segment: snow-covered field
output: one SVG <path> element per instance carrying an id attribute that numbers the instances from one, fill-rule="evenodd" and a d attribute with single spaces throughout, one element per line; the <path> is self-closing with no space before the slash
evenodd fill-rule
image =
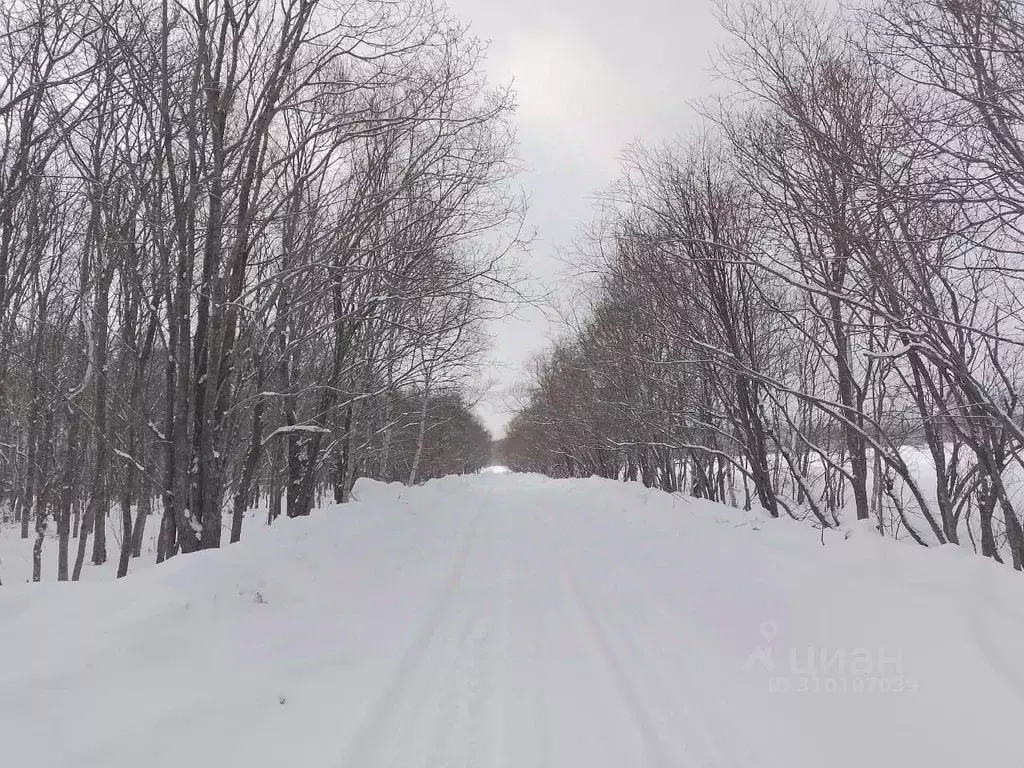
<path id="1" fill-rule="evenodd" d="M 766 520 L 735 510 L 612 481 L 557 481 L 535 476 L 491 473 L 407 487 L 360 482 L 355 503 L 248 532 L 241 544 L 174 560 L 121 581 L 7 586 L 0 590 L 0 765 L 40 767 L 320 766 L 338 768 L 477 766 L 584 768 L 639 766 L 917 766 L 1016 765 L 1021 762 L 1018 731 L 1024 712 L 1024 581 L 1012 571 L 952 546 L 929 550 L 882 539 L 865 527 L 822 534 L 796 522 Z"/>

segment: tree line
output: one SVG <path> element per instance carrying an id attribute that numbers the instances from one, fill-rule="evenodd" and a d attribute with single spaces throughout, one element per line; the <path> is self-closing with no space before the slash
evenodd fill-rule
<path id="1" fill-rule="evenodd" d="M 430 0 L 13 0 L 0 8 L 0 514 L 35 538 L 34 580 L 41 579 L 41 547 L 56 528 L 58 580 L 77 579 L 85 563 L 107 560 L 106 520 L 121 517 L 119 576 L 139 552 L 146 524 L 159 526 L 156 560 L 240 539 L 246 511 L 262 503 L 274 517 L 304 515 L 324 499 L 345 502 L 358 476 L 411 482 L 450 471 L 473 471 L 488 460 L 489 435 L 472 413 L 471 387 L 483 342 L 482 324 L 508 293 L 503 255 L 517 239 L 522 203 L 508 182 L 515 169 L 510 92 L 488 86 L 481 74 L 482 47 Z"/>
<path id="2" fill-rule="evenodd" d="M 1021 570 L 1024 556 L 1019 490 L 1023 476 L 1024 260 L 1024 6 L 1014 0 L 889 0 L 842 11 L 770 0 L 725 6 L 719 16 L 730 37 L 717 58 L 723 93 L 702 105 L 703 131 L 683 139 L 627 151 L 622 178 L 605 197 L 597 221 L 580 246 L 582 262 L 594 278 L 587 311 L 570 319 L 568 333 L 536 363 L 525 400 L 501 445 L 506 462 L 516 469 L 566 476 L 595 474 L 642 481 L 648 485 L 835 527 L 851 517 L 874 520 L 881 531 L 925 544 L 960 543 Z"/>

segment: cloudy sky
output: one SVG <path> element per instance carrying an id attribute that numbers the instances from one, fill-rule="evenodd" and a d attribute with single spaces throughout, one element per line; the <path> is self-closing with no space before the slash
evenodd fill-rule
<path id="1" fill-rule="evenodd" d="M 490 41 L 488 69 L 492 82 L 514 82 L 518 107 L 516 118 L 521 157 L 527 168 L 519 180 L 531 199 L 528 223 L 538 234 L 524 265 L 542 285 L 553 289 L 566 284 L 560 254 L 570 247 L 580 225 L 591 219 L 594 194 L 607 187 L 618 174 L 618 156 L 634 140 L 654 141 L 690 131 L 698 122 L 688 102 L 708 95 L 714 87 L 709 57 L 721 36 L 713 17 L 713 0 L 447 0 L 452 11 L 477 37 Z M 492 375 L 497 384 L 479 410 L 493 434 L 500 434 L 508 418 L 508 392 L 522 376 L 524 362 L 545 347 L 552 329 L 541 311 L 533 309 L 495 324 Z"/>

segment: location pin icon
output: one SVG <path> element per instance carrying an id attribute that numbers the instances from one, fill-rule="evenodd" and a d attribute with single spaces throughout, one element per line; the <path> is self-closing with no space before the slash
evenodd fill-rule
<path id="1" fill-rule="evenodd" d="M 773 621 L 765 621 L 760 624 L 760 634 L 769 645 L 773 640 L 777 633 L 777 624 Z"/>

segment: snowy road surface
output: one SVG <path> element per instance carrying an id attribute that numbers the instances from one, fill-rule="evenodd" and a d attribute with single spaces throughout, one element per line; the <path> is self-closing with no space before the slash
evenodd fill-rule
<path id="1" fill-rule="evenodd" d="M 242 545 L 175 560 L 121 582 L 5 588 L 0 593 L 0 765 L 25 767 L 306 766 L 341 768 L 484 766 L 578 768 L 653 766 L 948 766 L 1021 764 L 1016 735 L 1024 712 L 1024 667 L 1019 650 L 1024 624 L 1024 589 L 1019 576 L 958 550 L 926 551 L 877 539 L 865 530 L 825 537 L 794 522 L 764 521 L 732 510 L 609 481 L 553 481 L 534 476 L 484 475 L 436 481 L 416 489 L 360 483 L 358 503 L 321 510 L 309 519 L 248 531 Z"/>

